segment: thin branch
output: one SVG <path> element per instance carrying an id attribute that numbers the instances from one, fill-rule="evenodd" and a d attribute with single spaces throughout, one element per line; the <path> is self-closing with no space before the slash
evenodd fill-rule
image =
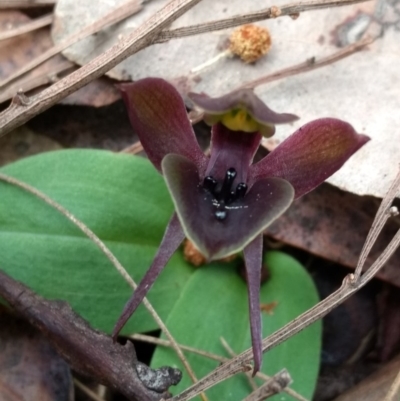
<path id="1" fill-rule="evenodd" d="M 377 238 L 382 229 L 386 222 L 393 214 L 396 215 L 390 208 L 390 206 L 393 201 L 394 197 L 398 194 L 400 186 L 400 174 L 393 182 L 388 191 L 393 196 L 389 197 L 385 197 L 382 201 L 373 222 L 365 243 L 363 247 L 355 270 L 354 277 L 355 280 L 358 280 L 364 266 L 369 253 Z"/>
<path id="2" fill-rule="evenodd" d="M 232 358 L 236 357 L 237 355 L 230 346 L 224 337 L 220 337 L 221 344 L 230 356 Z M 250 386 L 253 391 L 257 390 L 258 387 L 255 381 L 252 376 L 252 372 L 247 372 L 245 373 Z"/>
<path id="3" fill-rule="evenodd" d="M 400 229 L 397 232 L 383 252 L 367 271 L 356 280 L 353 274 L 346 276 L 341 287 L 336 291 L 315 306 L 287 324 L 285 326 L 263 340 L 263 353 L 275 347 L 326 315 L 333 309 L 351 296 L 371 280 L 382 267 L 400 244 Z M 241 371 L 243 366 L 252 360 L 252 349 L 248 349 L 230 361 L 220 366 L 203 378 L 197 383 L 171 399 L 171 401 L 185 401 L 190 399 L 199 393 Z M 387 205 L 391 203 L 396 195 L 400 188 L 391 187 L 389 191 L 382 202 Z M 400 179 L 400 170 L 394 182 L 398 183 Z M 390 214 L 390 208 L 385 211 Z"/>
<path id="4" fill-rule="evenodd" d="M 211 359 L 221 363 L 226 362 L 230 359 L 225 357 L 224 357 L 205 351 L 192 347 L 180 344 L 178 344 L 182 350 L 197 354 L 209 359 Z M 143 334 L 139 334 L 135 333 L 136 334 L 129 335 L 129 338 L 135 340 L 153 344 L 167 347 L 171 347 L 171 343 L 170 341 L 151 336 Z"/>
<path id="5" fill-rule="evenodd" d="M 101 397 L 77 379 L 75 378 L 74 377 L 73 381 L 76 387 L 78 388 L 90 398 L 95 401 L 105 401 L 104 398 Z"/>
<path id="6" fill-rule="evenodd" d="M 35 188 L 14 178 L 1 173 L 0 174 L 0 180 L 15 186 L 35 196 L 43 201 L 47 204 L 55 209 L 67 218 L 76 226 L 97 246 L 110 261 L 116 269 L 129 285 L 134 289 L 136 289 L 137 285 L 122 265 L 107 246 L 101 241 L 99 237 L 84 224 L 65 208 Z M 196 382 L 196 377 L 193 371 L 174 338 L 147 298 L 143 298 L 143 304 L 150 313 L 160 328 L 171 342 L 173 348 L 193 381 Z"/>
<path id="7" fill-rule="evenodd" d="M 180 344 L 179 343 L 179 347 L 183 350 L 194 353 L 221 363 L 229 362 L 232 359 L 215 354 L 192 347 Z M 143 334 L 133 334 L 128 337 L 135 340 L 136 340 L 167 347 L 171 347 L 170 341 L 147 335 Z M 295 399 L 299 401 L 310 401 L 289 387 L 286 387 L 283 391 Z M 265 381 L 271 380 L 271 377 L 261 372 L 257 372 L 255 376 Z"/>
<path id="8" fill-rule="evenodd" d="M 400 370 L 399 372 L 396 376 L 396 377 L 389 390 L 384 400 L 385 401 L 398 401 L 398 398 L 400 394 Z"/>
<path id="9" fill-rule="evenodd" d="M 19 91 L 23 89 L 24 92 L 28 92 L 32 90 L 41 86 L 53 83 L 60 79 L 58 76 L 69 72 L 73 69 L 75 69 L 75 64 L 65 59 L 66 60 L 55 66 L 51 65 L 51 64 L 41 69 L 41 73 L 35 76 L 26 76 L 7 86 L 6 90 L 0 91 L 0 103 L 10 99 Z"/>
<path id="10" fill-rule="evenodd" d="M 347 46 L 340 50 L 324 58 L 308 60 L 304 62 L 276 72 L 246 83 L 239 86 L 237 89 L 248 88 L 253 88 L 273 81 L 302 73 L 307 72 L 332 64 L 357 52 L 361 50 L 374 41 L 372 38 L 366 38 Z"/>
<path id="11" fill-rule="evenodd" d="M 30 8 L 37 7 L 50 6 L 54 5 L 57 1 L 58 0 L 0 0 L 0 9 L 7 8 Z"/>
<path id="12" fill-rule="evenodd" d="M 51 24 L 53 20 L 53 14 L 49 14 L 36 19 L 31 21 L 18 26 L 18 27 L 3 31 L 0 32 L 0 41 L 8 39 L 22 35 L 33 31 L 42 28 Z"/>
<path id="13" fill-rule="evenodd" d="M 171 30 L 164 30 L 154 39 L 153 43 L 162 43 L 172 39 L 196 35 L 234 27 L 263 20 L 285 16 L 297 15 L 301 12 L 321 9 L 338 6 L 343 6 L 355 4 L 371 0 L 312 0 L 312 1 L 292 3 L 281 7 L 273 6 L 260 11 L 248 14 L 241 14 L 225 19 L 208 22 L 186 27 L 179 28 Z"/>
<path id="14" fill-rule="evenodd" d="M 23 124 L 34 116 L 47 109 L 61 100 L 70 94 L 84 86 L 91 81 L 99 77 L 128 57 L 149 45 L 157 34 L 164 28 L 170 24 L 195 5 L 201 0 L 171 0 L 167 5 L 153 15 L 130 34 L 126 36 L 109 49 L 79 69 L 38 94 L 30 98 L 29 104 L 22 106 L 13 102 L 10 107 L 0 114 L 0 137 L 18 126 Z"/>
<path id="15" fill-rule="evenodd" d="M 101 17 L 93 23 L 67 37 L 61 42 L 46 51 L 0 82 L 0 89 L 4 87 L 22 75 L 30 71 L 65 49 L 93 34 L 98 32 L 108 26 L 117 23 L 138 12 L 142 9 L 142 4 L 141 0 L 129 0 L 128 2 L 124 3 L 120 6 L 113 9 L 112 11 Z"/>
<path id="16" fill-rule="evenodd" d="M 285 387 L 283 390 L 283 392 L 287 393 L 289 395 L 295 399 L 295 400 L 300 401 L 309 401 L 304 397 L 291 388 L 289 387 Z"/>
<path id="17" fill-rule="evenodd" d="M 254 391 L 247 397 L 242 401 L 261 401 L 281 392 L 292 382 L 291 376 L 286 369 L 283 369 L 272 377 L 272 378 L 265 383 Z"/>
<path id="18" fill-rule="evenodd" d="M 124 345 L 113 342 L 110 336 L 92 328 L 83 318 L 74 312 L 68 303 L 57 300 L 47 300 L 34 293 L 31 289 L 9 276 L 0 269 L 0 295 L 21 317 L 27 320 L 45 336 L 51 344 L 74 370 L 120 392 L 130 400 L 143 401 L 157 401 L 166 396 L 166 392 L 170 386 L 178 383 L 181 377 L 180 372 L 176 369 L 171 368 L 165 372 L 163 368 L 155 371 L 147 367 L 149 373 L 160 377 L 164 374 L 165 381 L 159 383 L 157 388 L 151 388 L 146 385 L 138 369 L 147 369 L 138 360 L 132 343 L 128 342 Z"/>

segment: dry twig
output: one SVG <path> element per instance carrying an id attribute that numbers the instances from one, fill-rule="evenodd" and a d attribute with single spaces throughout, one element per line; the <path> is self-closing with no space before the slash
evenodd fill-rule
<path id="1" fill-rule="evenodd" d="M 370 251 L 383 227 L 389 218 L 397 215 L 394 209 L 390 208 L 393 199 L 389 197 L 385 197 L 382 201 L 374 220 L 371 228 L 368 234 L 367 239 L 362 249 L 356 269 L 354 275 L 354 280 L 357 281 L 360 276 L 366 260 Z M 400 176 L 397 176 L 393 182 L 389 190 L 389 193 L 397 191 L 400 186 Z"/>
<path id="2" fill-rule="evenodd" d="M 220 337 L 220 340 L 222 345 L 231 358 L 236 357 L 237 355 L 230 346 L 224 337 Z M 246 372 L 246 376 L 250 386 L 253 391 L 257 390 L 258 387 L 255 381 L 252 376 L 251 372 Z"/>
<path id="3" fill-rule="evenodd" d="M 30 8 L 37 7 L 50 6 L 54 5 L 57 1 L 58 0 L 0 0 L 0 9 L 7 8 Z"/>
<path id="4" fill-rule="evenodd" d="M 291 377 L 286 369 L 279 372 L 261 386 L 254 391 L 247 397 L 242 401 L 261 401 L 281 392 L 290 384 L 292 380 Z"/>
<path id="5" fill-rule="evenodd" d="M 171 347 L 170 341 L 155 337 L 144 334 L 135 333 L 129 336 L 131 339 L 144 342 L 167 347 Z M 191 352 L 222 363 L 228 361 L 230 358 L 223 357 L 206 351 L 200 350 L 196 348 L 180 344 L 178 344 L 182 350 Z"/>
<path id="6" fill-rule="evenodd" d="M 33 20 L 18 26 L 18 27 L 3 31 L 0 32 L 0 41 L 8 39 L 28 33 L 38 29 L 42 28 L 51 24 L 53 20 L 53 15 L 49 14 Z"/>
<path id="7" fill-rule="evenodd" d="M 21 283 L 16 281 L 0 270 L 0 295 L 18 313 L 40 331 L 71 366 L 75 370 L 107 386 L 115 389 L 125 395 L 129 400 L 144 401 L 159 401 L 165 394 L 169 386 L 177 383 L 180 379 L 180 371 L 172 370 L 165 376 L 167 380 L 159 386 L 158 391 L 147 388 L 137 370 L 138 363 L 133 345 L 129 342 L 123 345 L 113 342 L 110 336 L 92 329 L 87 322 L 74 312 L 67 303 L 59 301 L 51 301 L 43 299 Z"/>
<path id="8" fill-rule="evenodd" d="M 342 49 L 326 57 L 320 59 L 314 58 L 288 68 L 286 68 L 276 72 L 246 83 L 239 86 L 237 89 L 248 88 L 254 88 L 261 85 L 301 73 L 308 72 L 337 62 L 363 49 L 375 40 L 371 38 L 365 38 L 345 47 Z"/>
<path id="9" fill-rule="evenodd" d="M 0 103 L 10 99 L 17 93 L 23 89 L 24 92 L 27 92 L 41 86 L 53 83 L 59 80 L 59 76 L 67 73 L 74 69 L 75 69 L 75 64 L 67 60 L 65 60 L 55 66 L 51 65 L 52 64 L 41 67 L 41 73 L 33 76 L 28 75 L 7 86 L 6 90 L 0 90 Z"/>
<path id="10" fill-rule="evenodd" d="M 218 20 L 186 27 L 178 28 L 171 30 L 164 30 L 154 39 L 153 43 L 162 43 L 172 39 L 196 35 L 239 26 L 245 24 L 256 22 L 263 20 L 285 16 L 297 15 L 301 12 L 321 9 L 338 6 L 345 6 L 371 0 L 310 0 L 312 1 L 299 2 L 286 5 L 279 7 L 273 6 L 257 12 L 237 15 L 226 19 Z"/>

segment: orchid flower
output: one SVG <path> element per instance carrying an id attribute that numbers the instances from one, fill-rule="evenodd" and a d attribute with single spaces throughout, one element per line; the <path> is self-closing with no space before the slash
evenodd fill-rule
<path id="1" fill-rule="evenodd" d="M 113 331 L 114 339 L 150 289 L 159 274 L 185 238 L 189 238 L 209 261 L 222 258 L 243 250 L 248 286 L 250 323 L 254 361 L 254 373 L 260 369 L 262 357 L 262 337 L 259 301 L 263 238 L 263 231 L 288 208 L 295 199 L 312 190 L 340 168 L 348 158 L 370 139 L 366 136 L 357 134 L 350 124 L 337 119 L 326 118 L 313 121 L 303 126 L 259 162 L 252 165 L 253 158 L 261 142 L 262 135 L 271 136 L 274 132 L 275 124 L 292 122 L 298 118 L 291 114 L 278 114 L 271 110 L 250 90 L 241 90 L 222 97 L 213 99 L 203 94 L 189 94 L 192 101 L 205 110 L 205 121 L 212 125 L 211 152 L 209 157 L 204 154 L 198 144 L 181 97 L 175 88 L 164 80 L 156 78 L 147 78 L 130 84 L 122 84 L 120 88 L 129 113 L 130 121 L 154 167 L 163 175 L 176 210 L 167 227 L 159 249 L 150 267 L 125 307 Z"/>

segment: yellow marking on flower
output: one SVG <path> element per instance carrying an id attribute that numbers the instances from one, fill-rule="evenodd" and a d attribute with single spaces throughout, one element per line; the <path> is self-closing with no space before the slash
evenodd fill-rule
<path id="1" fill-rule="evenodd" d="M 225 125 L 228 128 L 233 131 L 242 131 L 250 133 L 259 131 L 260 127 L 259 123 L 248 113 L 246 109 L 241 108 L 239 109 L 233 109 L 226 113 L 221 116 L 221 123 Z"/>
<path id="2" fill-rule="evenodd" d="M 271 137 L 275 131 L 274 125 L 258 121 L 249 113 L 245 107 L 240 107 L 240 106 L 220 114 L 205 113 L 204 118 L 204 122 L 210 126 L 220 123 L 224 125 L 229 129 L 233 131 L 240 131 L 248 133 L 258 132 L 263 136 L 267 138 Z"/>

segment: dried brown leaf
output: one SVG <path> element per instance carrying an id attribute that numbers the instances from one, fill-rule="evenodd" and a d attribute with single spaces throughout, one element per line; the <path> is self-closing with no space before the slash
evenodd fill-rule
<path id="1" fill-rule="evenodd" d="M 311 193 L 297 200 L 285 214 L 267 229 L 266 233 L 276 239 L 296 247 L 306 250 L 311 253 L 355 269 L 359 255 L 379 205 L 379 201 L 372 197 L 362 197 L 342 191 L 328 184 L 324 184 Z M 399 227 L 397 220 L 390 219 L 372 250 L 367 260 L 367 265 L 376 260 Z M 378 277 L 400 288 L 400 277 L 398 273 L 400 254 L 399 249 L 378 273 Z"/>
<path id="2" fill-rule="evenodd" d="M 115 102 L 121 98 L 120 93 L 112 81 L 106 77 L 102 77 L 89 83 L 89 84 L 68 96 L 60 102 L 61 104 L 85 106 L 101 107 L 109 105 Z"/>

